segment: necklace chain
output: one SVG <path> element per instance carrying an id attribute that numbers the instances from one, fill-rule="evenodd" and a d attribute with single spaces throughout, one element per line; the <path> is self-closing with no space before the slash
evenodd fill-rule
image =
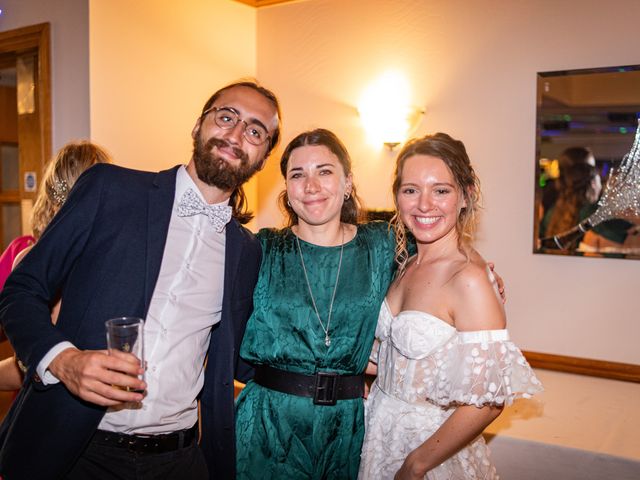
<path id="1" fill-rule="evenodd" d="M 343 255 L 345 230 L 342 226 L 342 238 L 339 261 L 338 266 L 335 283 L 330 303 L 326 327 L 325 326 L 321 319 L 311 287 L 308 276 L 298 236 L 294 234 L 296 242 L 308 290 L 316 316 L 319 323 L 325 335 L 325 344 L 328 348 L 331 344 L 331 341 L 329 331 L 332 314 L 333 306 L 339 280 Z"/>

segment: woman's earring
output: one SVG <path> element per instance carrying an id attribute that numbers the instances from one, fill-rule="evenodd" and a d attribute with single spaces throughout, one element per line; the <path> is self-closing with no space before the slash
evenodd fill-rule
<path id="1" fill-rule="evenodd" d="M 287 204 L 291 209 L 291 205 L 289 200 L 287 198 L 286 204 L 287 202 Z"/>

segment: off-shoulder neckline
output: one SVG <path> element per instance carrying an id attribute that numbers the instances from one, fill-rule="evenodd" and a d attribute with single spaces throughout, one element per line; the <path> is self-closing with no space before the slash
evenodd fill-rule
<path id="1" fill-rule="evenodd" d="M 386 295 L 383 300 L 383 305 L 390 317 L 393 319 L 399 318 L 400 316 L 408 314 L 417 314 L 442 323 L 446 327 L 448 327 L 453 330 L 462 335 L 469 334 L 474 334 L 478 332 L 507 332 L 507 328 L 501 329 L 473 330 L 474 331 L 462 331 L 458 330 L 452 325 L 448 323 L 442 319 L 432 314 L 418 310 L 401 310 L 398 314 L 394 315 L 391 310 L 388 303 Z"/>

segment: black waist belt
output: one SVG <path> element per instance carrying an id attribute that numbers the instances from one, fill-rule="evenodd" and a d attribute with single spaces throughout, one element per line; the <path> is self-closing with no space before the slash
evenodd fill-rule
<path id="1" fill-rule="evenodd" d="M 338 400 L 361 398 L 364 394 L 364 374 L 358 375 L 342 375 L 331 372 L 318 372 L 313 375 L 309 375 L 286 371 L 263 365 L 255 367 L 254 381 L 263 387 L 289 394 L 306 397 L 313 398 L 314 404 L 321 405 L 335 405 Z"/>
<path id="2" fill-rule="evenodd" d="M 130 435 L 102 430 L 97 430 L 91 441 L 98 444 L 107 446 L 123 448 L 135 453 L 142 454 L 159 454 L 173 451 L 193 445 L 197 436 L 197 424 L 187 430 L 183 430 L 168 434 L 154 435 Z"/>

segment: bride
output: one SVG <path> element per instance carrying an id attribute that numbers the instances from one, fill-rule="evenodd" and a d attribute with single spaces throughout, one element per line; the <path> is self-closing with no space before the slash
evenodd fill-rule
<path id="1" fill-rule="evenodd" d="M 490 271 L 485 262 L 472 246 L 480 193 L 478 181 L 462 143 L 441 132 L 408 142 L 398 156 L 393 187 L 397 212 L 393 222 L 396 235 L 398 272 L 381 307 L 372 359 L 378 362 L 378 376 L 367 401 L 365 435 L 359 474 L 360 479 L 488 479 L 497 477 L 481 432 L 500 414 L 502 407 L 518 397 L 529 397 L 542 387 L 518 348 L 513 345 L 505 328 L 506 318 L 500 297 L 494 288 Z M 409 258 L 406 246 L 407 229 L 416 238 L 418 252 Z"/>

